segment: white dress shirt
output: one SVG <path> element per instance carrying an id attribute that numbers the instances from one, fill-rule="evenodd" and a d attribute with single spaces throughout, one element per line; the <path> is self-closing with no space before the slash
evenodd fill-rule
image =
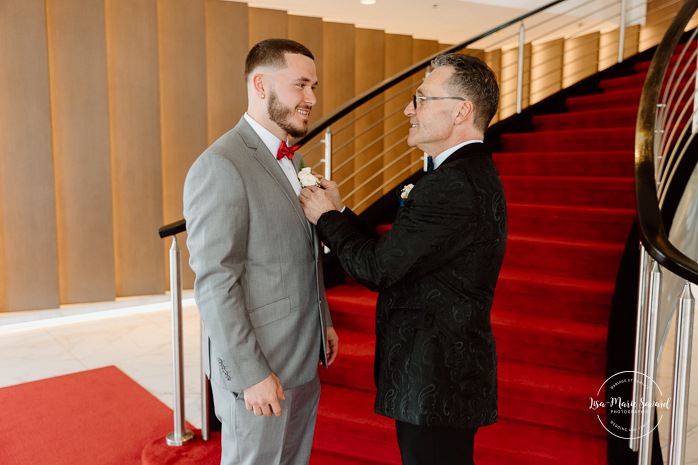
<path id="1" fill-rule="evenodd" d="M 439 154 L 433 158 L 434 164 L 434 169 L 436 169 L 452 154 L 459 149 L 466 145 L 474 143 L 482 143 L 482 140 L 470 140 L 459 144 L 444 151 Z"/>
<path id="2" fill-rule="evenodd" d="M 298 175 L 292 162 L 292 161 L 285 157 L 280 160 L 276 160 L 276 155 L 280 146 L 282 141 L 277 137 L 254 120 L 254 119 L 246 113 L 243 116 L 267 147 L 276 161 L 278 162 L 297 195 L 300 195 L 301 189 L 300 183 L 298 179 Z"/>

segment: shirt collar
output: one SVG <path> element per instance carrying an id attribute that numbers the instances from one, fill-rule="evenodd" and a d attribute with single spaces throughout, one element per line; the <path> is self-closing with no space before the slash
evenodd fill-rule
<path id="1" fill-rule="evenodd" d="M 282 141 L 268 130 L 261 125 L 252 118 L 247 112 L 243 116 L 271 153 L 276 159 L 276 155 L 278 151 Z"/>
<path id="2" fill-rule="evenodd" d="M 482 140 L 470 140 L 461 143 L 442 152 L 434 158 L 434 169 L 436 169 L 451 155 L 456 151 L 461 148 L 467 145 L 474 143 L 482 143 Z"/>

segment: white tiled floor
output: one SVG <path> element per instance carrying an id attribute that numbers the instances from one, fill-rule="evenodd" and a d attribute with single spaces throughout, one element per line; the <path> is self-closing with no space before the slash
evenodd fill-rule
<path id="1" fill-rule="evenodd" d="M 171 304 L 168 296 L 155 296 L 146 298 L 121 299 L 116 302 L 65 306 L 56 310 L 10 313 L 0 313 L 0 387 L 111 365 L 115 365 L 171 408 L 173 403 Z M 200 388 L 200 323 L 190 290 L 183 294 L 183 344 L 186 418 L 196 429 L 201 427 Z M 698 465 L 698 343 L 694 343 L 694 351 L 686 455 L 685 465 Z M 673 328 L 663 353 L 657 380 L 662 392 L 670 392 L 673 358 Z M 669 420 L 669 414 L 659 423 L 665 458 Z M 693 333 L 698 334 L 697 322 Z"/>
<path id="2" fill-rule="evenodd" d="M 0 387 L 111 365 L 116 366 L 171 408 L 173 404 L 172 307 L 168 296 L 156 296 L 143 299 L 128 299 L 107 303 L 67 306 L 59 310 L 0 314 Z M 197 428 L 201 426 L 200 407 L 200 323 L 191 292 L 184 292 L 183 297 L 183 338 L 185 397 L 185 414 L 188 421 Z"/>

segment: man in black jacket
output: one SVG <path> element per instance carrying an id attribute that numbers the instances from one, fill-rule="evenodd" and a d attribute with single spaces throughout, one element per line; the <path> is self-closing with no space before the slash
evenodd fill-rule
<path id="1" fill-rule="evenodd" d="M 316 224 L 321 240 L 336 253 L 344 269 L 351 277 L 379 293 L 377 307 L 375 379 L 377 387 L 376 412 L 395 419 L 403 464 L 472 464 L 474 436 L 478 428 L 497 421 L 497 368 L 495 344 L 490 323 L 490 310 L 506 244 L 506 207 L 502 185 L 488 148 L 483 143 L 484 133 L 498 107 L 499 91 L 494 72 L 478 58 L 461 54 L 443 54 L 432 61 L 433 69 L 404 110 L 411 122 L 407 142 L 433 156 L 434 170 L 425 174 L 411 189 L 403 189 L 404 202 L 391 229 L 382 238 L 368 232 L 353 212 L 343 206 L 335 183 L 321 179 L 320 187 L 305 188 L 299 198 L 309 220 Z"/>

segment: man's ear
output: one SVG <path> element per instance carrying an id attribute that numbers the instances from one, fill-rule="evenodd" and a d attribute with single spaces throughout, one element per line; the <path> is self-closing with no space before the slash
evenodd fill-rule
<path id="1" fill-rule="evenodd" d="M 257 73 L 252 76 L 252 82 L 256 93 L 260 98 L 264 99 L 266 95 L 265 90 L 265 79 L 263 74 Z"/>
<path id="2" fill-rule="evenodd" d="M 457 112 L 454 118 L 454 124 L 461 124 L 469 119 L 474 119 L 474 106 L 472 102 L 468 100 L 461 102 L 461 105 L 457 106 Z"/>

